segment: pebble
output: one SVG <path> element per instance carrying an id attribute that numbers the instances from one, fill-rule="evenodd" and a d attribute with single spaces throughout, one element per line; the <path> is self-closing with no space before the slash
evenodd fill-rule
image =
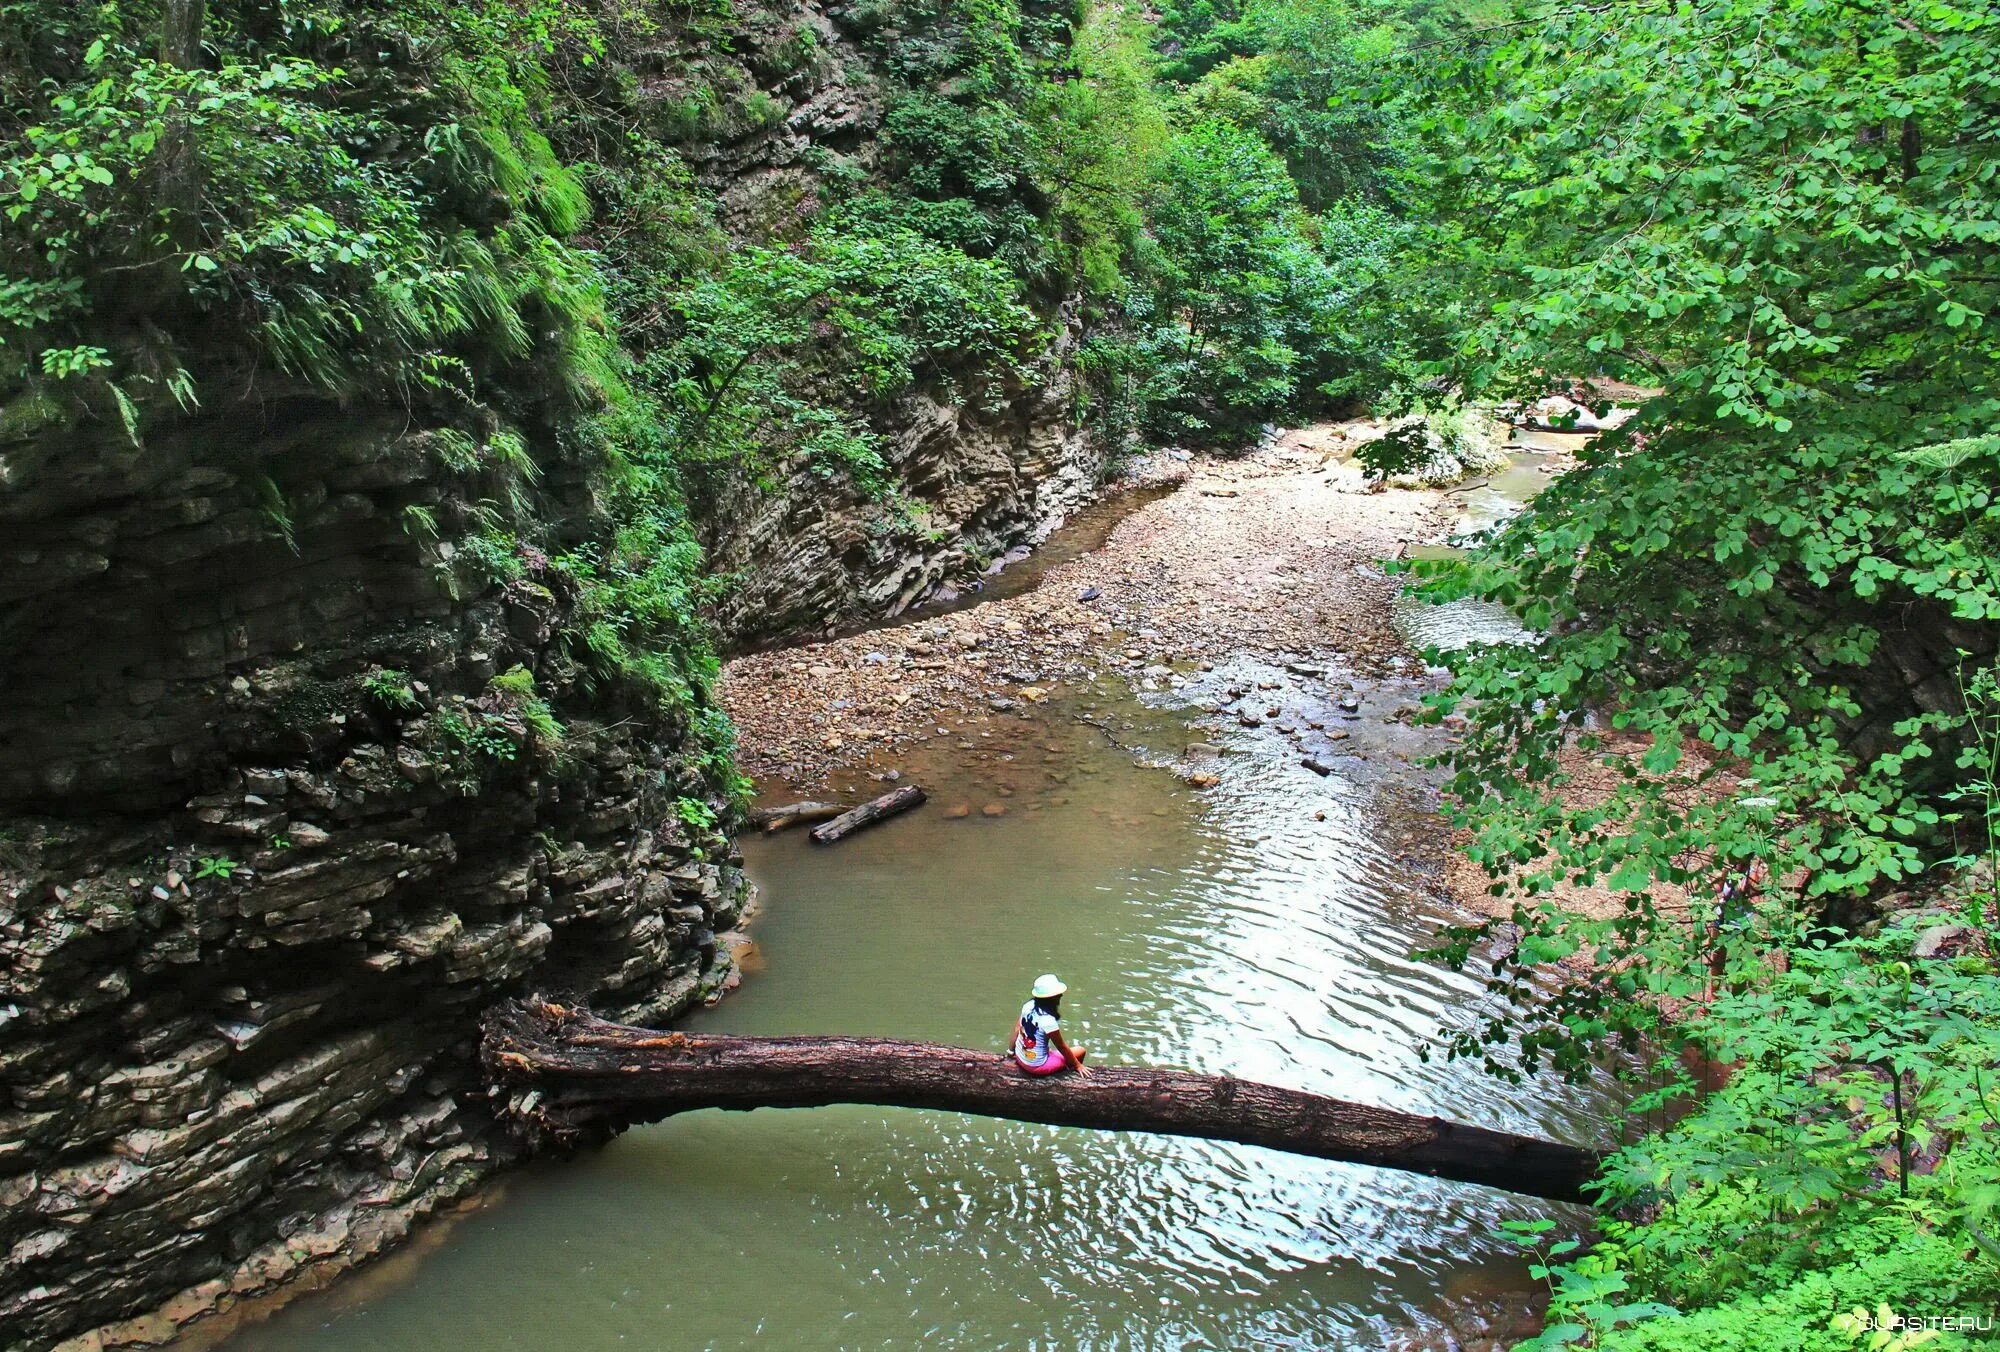
<path id="1" fill-rule="evenodd" d="M 971 815 L 971 807 L 967 804 L 954 804 L 943 811 L 942 815 L 945 819 L 952 820 L 964 819 Z"/>
<path id="2" fill-rule="evenodd" d="M 988 802 L 981 807 L 981 815 L 988 818 L 998 818 L 1006 815 L 1008 809 L 1004 804 L 997 802 Z"/>

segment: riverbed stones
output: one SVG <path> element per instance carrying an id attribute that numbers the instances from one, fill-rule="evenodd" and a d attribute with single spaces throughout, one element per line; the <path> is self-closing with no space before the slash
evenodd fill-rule
<path id="1" fill-rule="evenodd" d="M 1002 699 L 1023 700 L 1018 674 L 1033 670 L 1037 687 L 1084 686 L 1106 667 L 1166 691 L 1187 672 L 1248 651 L 1262 652 L 1289 677 L 1386 671 L 1402 651 L 1388 623 L 1396 583 L 1370 562 L 1394 551 L 1397 537 L 1435 539 L 1445 525 L 1428 494 L 1394 492 L 1364 494 L 1359 474 L 1301 446 L 1271 445 L 1238 462 L 1193 462 L 1193 484 L 1233 489 L 1239 497 L 1198 506 L 1185 492 L 1153 502 L 1121 524 L 1108 547 L 1060 565 L 1038 591 L 974 607 L 942 621 L 826 644 L 801 653 L 738 659 L 725 672 L 724 699 L 741 726 L 751 771 L 766 775 L 783 763 L 802 762 L 809 776 L 824 773 L 852 754 L 853 742 L 830 752 L 819 713 L 833 691 L 797 679 L 788 668 L 796 662 L 834 666 L 841 697 L 895 716 L 887 741 L 902 742 L 951 713 Z M 910 653 L 910 643 L 935 647 L 934 665 L 904 665 L 892 693 L 885 672 L 860 660 L 870 651 Z M 1242 680 L 1240 689 L 1285 688 L 1286 678 L 1266 670 Z"/>

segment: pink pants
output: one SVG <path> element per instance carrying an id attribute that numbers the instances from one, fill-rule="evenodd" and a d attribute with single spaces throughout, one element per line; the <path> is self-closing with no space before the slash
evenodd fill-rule
<path id="1" fill-rule="evenodd" d="M 1059 1073 L 1070 1068 L 1070 1060 L 1052 1046 L 1048 1048 L 1046 1056 L 1038 1064 L 1025 1059 L 1023 1046 L 1017 1041 L 1014 1050 L 1014 1058 L 1018 1066 L 1029 1075 L 1044 1076 Z"/>

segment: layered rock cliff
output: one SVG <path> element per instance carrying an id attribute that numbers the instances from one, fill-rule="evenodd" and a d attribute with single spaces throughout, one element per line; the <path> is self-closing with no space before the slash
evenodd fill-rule
<path id="1" fill-rule="evenodd" d="M 1026 372 L 977 403 L 941 387 L 915 391 L 874 416 L 882 432 L 888 491 L 869 492 L 799 459 L 725 477 L 705 504 L 700 527 L 712 570 L 731 584 L 714 611 L 722 642 L 742 648 L 812 635 L 863 617 L 891 615 L 972 583 L 1008 550 L 1036 540 L 1095 494 L 1109 469 L 1106 447 L 1077 426 L 1075 301 L 1044 302 L 1051 339 Z M 851 181 L 883 172 L 885 107 L 895 80 L 883 71 L 904 39 L 884 27 L 895 6 L 783 2 L 747 10 L 727 46 L 661 48 L 636 58 L 653 75 L 646 100 L 660 106 L 700 97 L 708 107 L 763 110 L 760 116 L 717 112 L 711 135 L 682 146 L 731 237 L 741 240 L 785 239 L 795 234 L 830 194 L 829 174 Z M 836 380 L 824 395 L 836 402 L 845 394 Z M 936 45 L 935 33 L 908 40 Z"/>
<path id="2" fill-rule="evenodd" d="M 676 734 L 611 690 L 585 690 L 555 641 L 569 597 L 533 578 L 455 601 L 450 563 L 405 531 L 408 509 L 446 498 L 424 440 L 383 421 L 320 413 L 261 427 L 214 426 L 128 455 L 81 437 L 42 463 L 29 485 L 0 503 L 8 661 L 0 684 L 0 802 L 9 817 L 0 866 L 0 1087 L 0 1323 L 7 1346 L 39 1346 L 106 1320 L 145 1313 L 190 1287 L 181 1315 L 322 1261 L 364 1255 L 516 1154 L 487 1112 L 471 1054 L 478 1011 L 503 991 L 563 987 L 639 1020 L 662 1021 L 716 988 L 728 970 L 715 936 L 736 921 L 744 891 L 726 841 L 709 824 Z M 216 442 L 283 443 L 291 517 L 279 531 L 251 474 L 216 468 Z"/>
<path id="3" fill-rule="evenodd" d="M 734 583 L 718 608 L 717 623 L 727 642 L 745 647 L 822 632 L 862 618 L 890 616 L 973 585 L 1010 550 L 1036 541 L 1099 491 L 1106 466 L 1101 446 L 1067 421 L 1067 378 L 1050 362 L 1040 384 L 1017 393 L 996 415 L 931 398 L 906 400 L 887 458 L 898 493 L 891 501 L 834 491 L 802 465 L 781 485 L 738 484 L 712 518 L 708 550 L 712 565 Z"/>
<path id="4" fill-rule="evenodd" d="M 666 659 L 674 699 L 595 647 L 606 622 L 591 573 L 626 527 L 605 441 L 577 434 L 576 336 L 534 305 L 521 352 L 473 354 L 452 369 L 478 396 L 337 397 L 271 370 L 226 323 L 175 311 L 173 346 L 141 315 L 143 351 L 172 347 L 200 376 L 207 409 L 148 406 L 141 430 L 44 396 L 0 391 L 0 709 L 0 1347 L 41 1348 L 93 1328 L 111 1342 L 155 1340 L 235 1297 L 365 1259 L 521 1153 L 493 1119 L 472 1056 L 480 1010 L 526 988 L 571 990 L 610 1018 L 658 1024 L 728 985 L 726 943 L 747 893 L 726 833 L 728 806 L 696 651 Z M 883 482 L 866 490 L 794 456 L 717 477 L 695 523 L 719 585 L 707 604 L 721 642 L 747 645 L 903 607 L 965 580 L 1090 496 L 1102 467 L 1096 446 L 1071 426 L 1070 325 L 1041 302 L 1053 339 L 975 407 L 937 378 L 864 410 L 882 445 Z M 673 137 L 729 239 L 777 240 L 808 215 L 833 155 L 848 178 L 873 172 L 883 111 L 880 49 L 858 39 L 868 13 L 784 4 L 743 13 L 727 43 L 664 24 L 617 61 L 634 116 L 654 127 L 705 99 Z M 453 209 L 489 230 L 492 200 Z"/>

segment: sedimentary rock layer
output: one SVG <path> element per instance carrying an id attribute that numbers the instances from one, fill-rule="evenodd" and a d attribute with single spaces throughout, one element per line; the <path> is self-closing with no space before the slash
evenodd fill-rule
<path id="1" fill-rule="evenodd" d="M 725 839 L 684 822 L 677 800 L 693 792 L 677 730 L 580 681 L 557 639 L 568 603 L 556 578 L 478 591 L 401 521 L 411 505 L 447 510 L 459 488 L 441 483 L 422 439 L 364 419 L 295 424 L 261 445 L 283 444 L 288 521 L 272 521 L 257 474 L 198 464 L 216 449 L 191 435 L 130 454 L 79 444 L 0 505 L 7 555 L 0 614 L 9 652 L 0 684 L 0 973 L 0 1344 L 34 1348 L 102 1322 L 144 1314 L 194 1287 L 173 1309 L 187 1315 L 328 1258 L 368 1253 L 517 1153 L 494 1127 L 474 1066 L 477 1014 L 500 993 L 552 979 L 645 1022 L 666 1019 L 724 980 L 715 934 L 735 923 L 743 892 Z M 536 732 L 527 700 L 492 678 L 519 667 L 562 727 L 559 741 Z M 262 438 L 266 429 L 208 428 L 210 437 Z M 159 1315 L 126 1332 L 158 1335 Z"/>

